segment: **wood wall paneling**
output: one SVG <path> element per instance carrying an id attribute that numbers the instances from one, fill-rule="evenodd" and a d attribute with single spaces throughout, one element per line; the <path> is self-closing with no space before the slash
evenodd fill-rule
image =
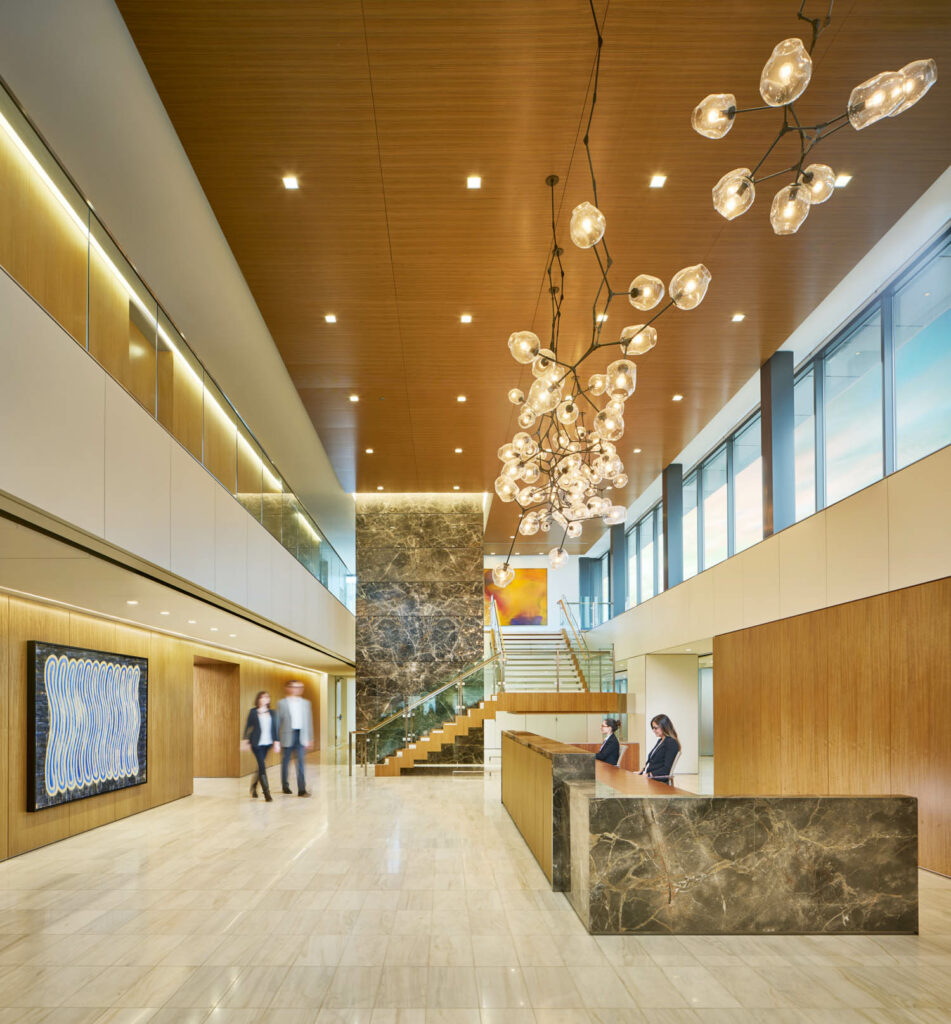
<path id="1" fill-rule="evenodd" d="M 193 770 L 195 777 L 236 777 L 240 774 L 239 740 L 243 724 L 240 703 L 239 666 L 220 662 L 194 664 L 193 724 L 193 745 L 194 757 Z"/>
<path id="2" fill-rule="evenodd" d="M 502 801 L 549 881 L 552 881 L 552 820 L 553 814 L 552 763 L 550 759 L 503 735 L 502 740 Z"/>
<path id="3" fill-rule="evenodd" d="M 9 607 L 9 600 L 6 595 L 0 594 L 0 861 L 9 856 L 10 766 L 10 716 L 12 697 L 10 682 L 9 650 L 7 642 Z"/>
<path id="4" fill-rule="evenodd" d="M 916 796 L 919 802 L 919 864 L 930 869 L 951 875 L 951 579 L 944 579 L 714 637 L 714 675 L 715 785 L 717 794 L 902 794 Z"/>

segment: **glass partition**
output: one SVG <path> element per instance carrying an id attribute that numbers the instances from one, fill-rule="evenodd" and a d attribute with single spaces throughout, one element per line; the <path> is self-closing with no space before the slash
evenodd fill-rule
<path id="1" fill-rule="evenodd" d="M 734 538 L 733 553 L 739 552 L 763 539 L 763 492 L 761 446 L 761 418 L 757 414 L 733 439 L 733 472 Z"/>
<path id="2" fill-rule="evenodd" d="M 726 449 L 722 449 L 703 464 L 701 472 L 703 527 L 703 568 L 707 569 L 726 558 L 728 553 L 728 501 L 727 478 L 727 456 Z"/>
<path id="3" fill-rule="evenodd" d="M 281 543 L 351 611 L 354 607 L 354 582 L 343 563 L 240 418 L 82 196 L 9 95 L 0 86 L 0 267 L 15 281 L 201 464 Z"/>
<path id="4" fill-rule="evenodd" d="M 817 508 L 816 481 L 816 459 L 815 376 L 814 369 L 811 368 L 794 383 L 794 432 L 795 516 L 798 521 L 814 513 Z"/>
<path id="5" fill-rule="evenodd" d="M 683 552 L 683 576 L 685 580 L 695 575 L 698 571 L 698 475 L 695 471 L 683 480 L 683 530 L 682 534 Z"/>

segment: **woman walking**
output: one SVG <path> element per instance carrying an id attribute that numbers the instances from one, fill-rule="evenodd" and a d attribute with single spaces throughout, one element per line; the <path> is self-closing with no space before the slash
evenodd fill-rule
<path id="1" fill-rule="evenodd" d="M 254 799 L 258 796 L 257 787 L 260 782 L 266 802 L 272 801 L 267 777 L 266 758 L 268 751 L 273 747 L 280 751 L 276 715 L 270 711 L 270 694 L 266 691 L 260 691 L 255 698 L 255 705 L 249 712 L 243 736 L 244 744 L 252 750 L 256 759 L 258 768 L 252 779 L 250 794 Z"/>

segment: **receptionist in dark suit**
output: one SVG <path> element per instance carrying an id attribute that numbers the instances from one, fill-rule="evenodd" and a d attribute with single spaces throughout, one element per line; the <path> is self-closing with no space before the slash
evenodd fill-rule
<path id="1" fill-rule="evenodd" d="M 607 763 L 616 767 L 620 758 L 620 745 L 615 733 L 619 726 L 618 720 L 607 718 L 602 721 L 601 729 L 604 739 L 601 747 L 596 755 L 596 759 Z"/>
<path id="2" fill-rule="evenodd" d="M 652 731 L 658 739 L 648 756 L 647 761 L 640 774 L 646 774 L 651 778 L 673 786 L 671 775 L 674 764 L 681 748 L 676 731 L 669 717 L 661 713 L 651 720 Z"/>

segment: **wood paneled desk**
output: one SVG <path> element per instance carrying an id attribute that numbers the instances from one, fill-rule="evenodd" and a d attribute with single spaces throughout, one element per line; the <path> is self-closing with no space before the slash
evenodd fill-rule
<path id="1" fill-rule="evenodd" d="M 917 933 L 917 800 L 904 796 L 700 796 L 594 761 L 592 753 L 525 732 L 504 732 L 502 748 L 502 800 L 556 890 L 563 890 L 590 933 L 738 934 Z M 522 789 L 530 779 L 534 788 L 531 800 Z M 548 856 L 548 870 L 538 852 Z"/>

